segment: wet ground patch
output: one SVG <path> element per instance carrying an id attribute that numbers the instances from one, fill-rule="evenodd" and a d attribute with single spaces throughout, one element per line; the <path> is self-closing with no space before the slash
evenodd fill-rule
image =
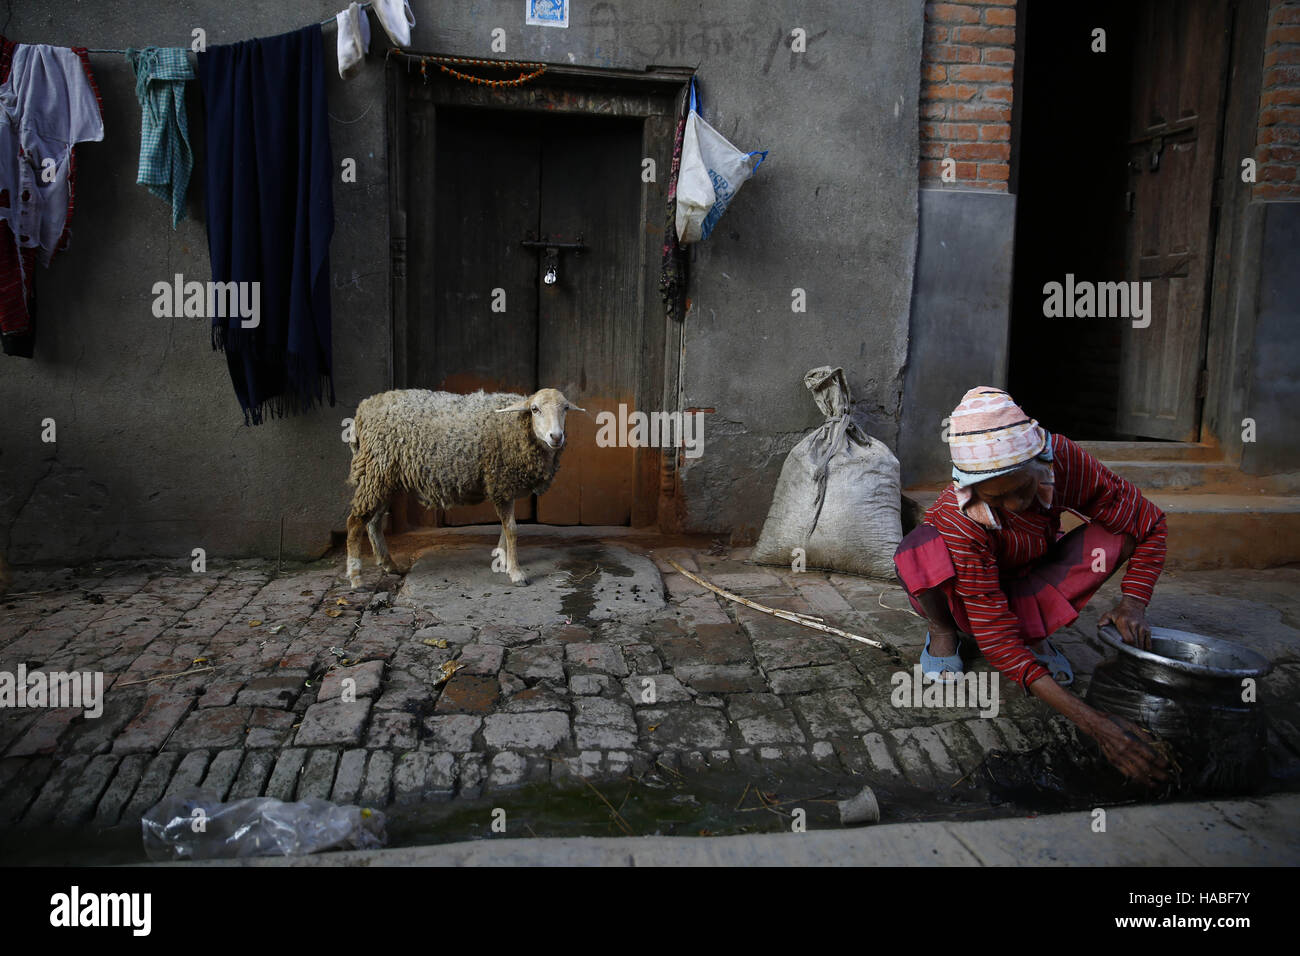
<path id="1" fill-rule="evenodd" d="M 463 543 L 425 551 L 410 569 L 395 603 L 398 607 L 413 607 L 443 620 L 473 624 L 499 621 L 531 629 L 558 624 L 645 620 L 663 609 L 665 601 L 659 573 L 651 559 L 611 544 L 531 544 L 519 542 L 519 564 L 531 583 L 515 586 L 504 573 L 493 572 L 490 549 Z"/>

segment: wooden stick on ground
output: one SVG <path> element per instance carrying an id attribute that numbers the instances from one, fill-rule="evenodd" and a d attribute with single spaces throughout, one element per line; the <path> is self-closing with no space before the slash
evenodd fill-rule
<path id="1" fill-rule="evenodd" d="M 686 577 L 708 590 L 726 599 L 791 622 L 810 628 L 865 644 L 886 652 L 901 660 L 901 656 L 897 649 L 887 644 L 827 625 L 807 615 L 766 606 L 735 594 L 712 584 L 687 570 L 671 558 L 666 558 L 667 562 Z"/>
<path id="2" fill-rule="evenodd" d="M 163 680 L 190 675 L 216 669 L 212 666 L 191 669 L 183 672 L 161 675 L 145 679 L 137 680 L 114 685 L 116 687 L 123 687 Z"/>
<path id="3" fill-rule="evenodd" d="M 600 799 L 609 809 L 613 818 L 624 832 L 629 836 L 633 836 L 634 832 L 618 810 L 609 802 L 607 798 L 584 777 L 583 781 Z"/>

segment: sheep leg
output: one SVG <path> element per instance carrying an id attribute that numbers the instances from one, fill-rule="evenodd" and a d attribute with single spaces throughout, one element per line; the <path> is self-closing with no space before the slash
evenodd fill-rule
<path id="1" fill-rule="evenodd" d="M 377 564 L 386 572 L 397 574 L 403 573 L 390 555 L 383 532 L 383 522 L 389 510 L 387 504 L 376 511 L 366 524 L 367 533 L 370 540 Z"/>
<path id="2" fill-rule="evenodd" d="M 361 542 L 365 521 L 361 514 L 353 513 L 348 515 L 347 524 L 347 551 L 346 572 L 351 588 L 355 589 L 361 587 L 361 559 L 360 554 Z"/>
<path id="3" fill-rule="evenodd" d="M 497 512 L 502 524 L 502 538 L 505 544 L 506 570 L 511 579 L 512 583 L 525 585 L 529 583 L 527 578 L 520 569 L 517 562 L 517 528 L 514 513 L 514 500 L 503 503 L 494 503 Z"/>

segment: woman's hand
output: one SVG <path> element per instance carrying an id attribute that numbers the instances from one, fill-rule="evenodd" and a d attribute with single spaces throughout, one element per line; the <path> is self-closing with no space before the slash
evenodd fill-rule
<path id="1" fill-rule="evenodd" d="M 1125 643 L 1147 650 L 1151 650 L 1151 630 L 1145 619 L 1145 606 L 1135 598 L 1126 595 L 1114 609 L 1103 614 L 1098 621 L 1099 625 L 1112 624 L 1119 632 Z"/>
<path id="2" fill-rule="evenodd" d="M 1072 721 L 1081 731 L 1097 741 L 1104 757 L 1128 778 L 1150 787 L 1168 779 L 1169 760 L 1149 745 L 1150 736 L 1138 726 L 1123 718 L 1110 715 L 1094 709 L 1048 676 L 1042 676 L 1029 685 L 1029 691 Z"/>
<path id="3" fill-rule="evenodd" d="M 1097 712 L 1098 720 L 1092 723 L 1088 731 L 1097 741 L 1103 754 L 1110 763 L 1131 780 L 1148 787 L 1153 787 L 1168 779 L 1169 762 L 1165 757 L 1149 745 L 1150 735 L 1125 718 Z"/>

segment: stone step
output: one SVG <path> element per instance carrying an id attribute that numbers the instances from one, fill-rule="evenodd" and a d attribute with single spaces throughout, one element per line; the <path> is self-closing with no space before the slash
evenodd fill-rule
<path id="1" fill-rule="evenodd" d="M 1127 459 L 1103 459 L 1102 463 L 1109 469 L 1145 490 L 1176 489 L 1201 489 L 1226 493 L 1259 493 L 1271 495 L 1287 495 L 1300 493 L 1300 474 L 1286 474 L 1267 476 L 1251 476 L 1221 461 L 1193 460 L 1189 461 Z"/>
<path id="2" fill-rule="evenodd" d="M 1167 515 L 1169 549 L 1166 566 L 1186 570 L 1239 567 L 1264 568 L 1300 562 L 1300 495 L 1207 494 L 1197 493 L 1153 492 L 1146 496 Z"/>
<path id="3" fill-rule="evenodd" d="M 1168 529 L 1167 568 L 1187 570 L 1240 567 L 1265 568 L 1300 562 L 1300 495 L 1216 494 L 1156 490 L 1145 495 L 1166 513 Z M 917 503 L 922 513 L 932 505 L 940 492 L 932 488 L 917 488 L 904 491 L 906 497 Z"/>
<path id="4" fill-rule="evenodd" d="M 1184 462 L 1221 460 L 1222 454 L 1220 448 L 1208 444 L 1184 442 L 1134 441 L 1080 441 L 1076 443 L 1090 454 L 1101 460 L 1135 460 Z"/>

